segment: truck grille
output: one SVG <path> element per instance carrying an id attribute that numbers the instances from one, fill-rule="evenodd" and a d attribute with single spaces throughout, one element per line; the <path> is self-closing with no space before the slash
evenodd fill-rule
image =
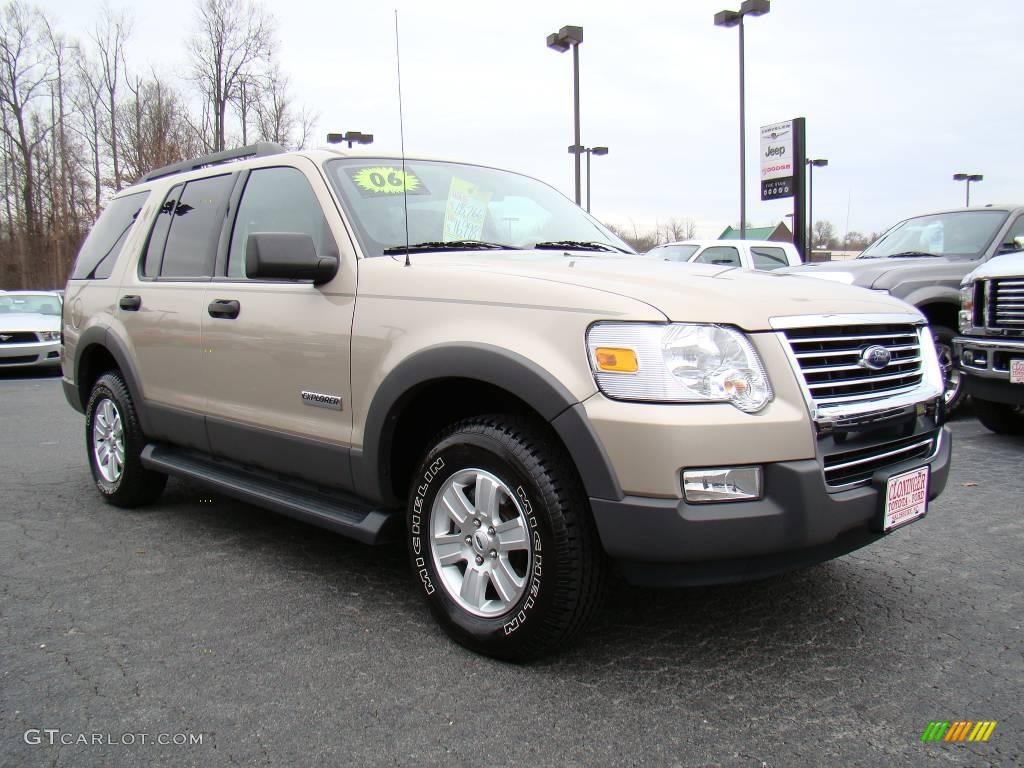
<path id="1" fill-rule="evenodd" d="M 811 398 L 818 404 L 849 402 L 874 399 L 913 388 L 922 382 L 923 376 L 920 340 L 917 327 L 910 324 L 856 325 L 791 329 L 784 332 L 793 354 L 799 365 Z M 865 350 L 877 346 L 889 351 L 889 363 L 877 370 L 868 367 L 863 360 Z"/>
<path id="2" fill-rule="evenodd" d="M 937 434 L 921 434 L 863 448 L 856 448 L 824 456 L 824 472 L 826 484 L 832 489 L 868 482 L 876 471 L 904 462 L 915 459 L 928 459 L 937 451 Z"/>
<path id="3" fill-rule="evenodd" d="M 988 297 L 986 326 L 995 328 L 1024 329 L 1024 279 L 999 279 L 990 281 Z"/>
<path id="4" fill-rule="evenodd" d="M 38 337 L 34 332 L 22 331 L 0 331 L 0 344 L 15 344 L 36 343 L 39 341 Z"/>

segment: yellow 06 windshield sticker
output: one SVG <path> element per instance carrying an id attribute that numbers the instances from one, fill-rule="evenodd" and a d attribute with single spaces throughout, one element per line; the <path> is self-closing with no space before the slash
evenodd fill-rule
<path id="1" fill-rule="evenodd" d="M 411 172 L 407 171 L 403 172 L 400 167 L 382 166 L 374 166 L 361 168 L 347 169 L 353 183 L 357 186 L 364 196 L 384 196 L 397 195 L 406 192 L 410 194 L 422 194 L 426 191 L 421 181 Z"/>

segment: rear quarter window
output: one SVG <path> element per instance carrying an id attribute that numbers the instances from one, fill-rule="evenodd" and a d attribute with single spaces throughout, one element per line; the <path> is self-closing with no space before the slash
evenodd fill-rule
<path id="1" fill-rule="evenodd" d="M 104 279 L 110 276 L 119 254 L 149 195 L 148 190 L 113 199 L 108 205 L 90 232 L 78 253 L 70 279 Z"/>

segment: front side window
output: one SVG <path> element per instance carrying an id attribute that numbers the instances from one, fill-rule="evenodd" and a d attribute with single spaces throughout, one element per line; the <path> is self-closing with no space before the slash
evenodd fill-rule
<path id="1" fill-rule="evenodd" d="M 111 201 L 93 227 L 78 253 L 70 279 L 109 278 L 123 245 L 149 194 L 148 190 L 120 197 Z"/>
<path id="2" fill-rule="evenodd" d="M 1024 249 L 1024 215 L 1020 215 L 1011 226 L 1003 240 L 1002 245 L 1003 252 L 1010 251 L 1018 251 Z"/>
<path id="3" fill-rule="evenodd" d="M 768 271 L 788 266 L 785 250 L 777 247 L 759 246 L 751 247 L 751 252 L 753 259 L 755 269 Z"/>
<path id="4" fill-rule="evenodd" d="M 226 174 L 187 182 L 174 208 L 159 273 L 161 277 L 180 278 L 207 278 L 212 276 L 221 231 L 224 223 L 227 204 L 234 182 L 234 176 Z"/>
<path id="5" fill-rule="evenodd" d="M 329 179 L 344 203 L 365 255 L 374 256 L 395 252 L 406 244 L 406 224 L 409 244 L 478 241 L 509 248 L 556 247 L 567 242 L 596 244 L 593 249 L 633 253 L 626 244 L 552 187 L 527 176 L 487 167 L 435 161 L 407 160 L 404 178 L 400 160 L 339 158 L 326 162 Z"/>
<path id="6" fill-rule="evenodd" d="M 741 264 L 738 251 L 735 247 L 729 246 L 709 246 L 694 260 L 698 263 L 712 264 L 722 266 L 740 267 Z"/>
<path id="7" fill-rule="evenodd" d="M 917 217 L 901 222 L 893 227 L 864 251 L 858 258 L 923 257 L 940 256 L 969 259 L 979 258 L 987 249 L 1006 220 L 1009 213 L 999 210 L 959 211 Z"/>
<path id="8" fill-rule="evenodd" d="M 240 203 L 231 238 L 228 261 L 228 277 L 245 278 L 246 245 L 249 235 L 259 233 L 292 233 L 309 234 L 321 254 L 333 243 L 321 206 L 304 174 L 293 166 L 254 169 L 248 177 Z"/>

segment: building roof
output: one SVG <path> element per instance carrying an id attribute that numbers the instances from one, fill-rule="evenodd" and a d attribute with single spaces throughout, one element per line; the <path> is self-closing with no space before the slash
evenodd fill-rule
<path id="1" fill-rule="evenodd" d="M 746 239 L 755 240 L 764 240 L 787 241 L 792 242 L 792 233 L 788 227 L 783 221 L 778 224 L 773 226 L 763 227 L 748 227 L 746 230 Z M 719 240 L 734 239 L 741 239 L 741 234 L 740 229 L 727 226 L 718 237 Z"/>

